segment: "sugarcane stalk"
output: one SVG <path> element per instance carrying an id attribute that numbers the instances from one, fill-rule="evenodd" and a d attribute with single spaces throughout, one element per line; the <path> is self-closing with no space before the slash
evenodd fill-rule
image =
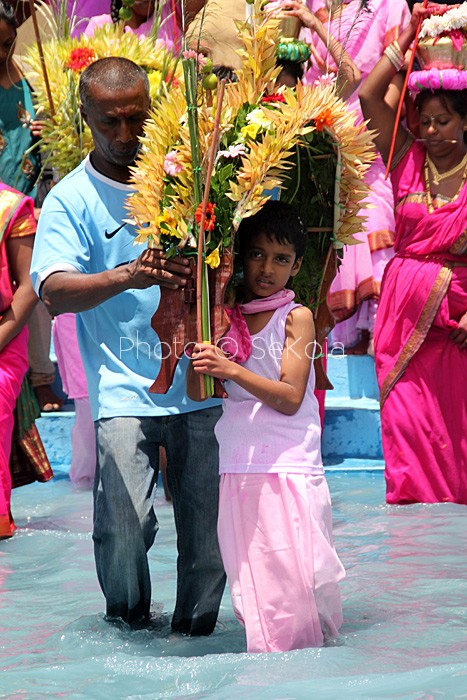
<path id="1" fill-rule="evenodd" d="M 55 116 L 55 110 L 48 76 L 46 66 L 42 43 L 39 26 L 38 24 L 36 10 L 34 0 L 29 0 L 29 3 L 33 26 L 37 44 L 41 67 L 41 69 L 44 81 L 47 98 L 49 105 L 50 114 L 52 118 Z"/>

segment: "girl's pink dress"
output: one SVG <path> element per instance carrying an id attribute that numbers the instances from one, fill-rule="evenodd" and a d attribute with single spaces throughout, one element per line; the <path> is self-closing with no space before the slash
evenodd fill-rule
<path id="1" fill-rule="evenodd" d="M 377 375 L 381 391 L 382 440 L 386 464 L 387 503 L 444 502 L 467 503 L 467 351 L 459 348 L 449 336 L 467 310 L 467 182 L 462 188 L 457 199 L 436 208 L 431 214 L 427 208 L 423 171 L 425 148 L 415 143 L 394 170 L 392 177 L 396 206 L 396 255 L 386 268 L 375 332 L 375 354 Z"/>
<path id="2" fill-rule="evenodd" d="M 314 370 L 312 365 L 304 401 L 294 416 L 287 416 L 271 408 L 233 382 L 224 382 L 228 397 L 223 403 L 223 413 L 215 429 L 220 448 L 220 470 L 221 474 L 218 527 L 219 544 L 229 584 L 235 614 L 245 628 L 248 652 L 286 651 L 322 645 L 326 639 L 336 636 L 343 620 L 339 584 L 345 573 L 333 544 L 331 502 L 321 458 L 321 430 L 318 407 L 314 392 Z M 270 379 L 279 380 L 287 315 L 296 306 L 293 302 L 277 309 L 268 324 L 258 333 L 252 336 L 252 352 L 242 366 Z"/>
<path id="3" fill-rule="evenodd" d="M 370 206 L 361 213 L 367 218 L 360 234 L 356 236 L 363 243 L 346 248 L 343 262 L 331 287 L 328 303 L 333 314 L 339 322 L 332 332 L 332 342 L 350 346 L 358 342 L 360 330 L 366 329 L 372 332 L 379 298 L 381 281 L 385 266 L 393 254 L 394 228 L 393 196 L 390 182 L 385 180 L 385 167 L 379 155 L 368 172 L 367 183 L 372 189 L 367 201 Z M 356 18 L 357 12 L 362 3 L 358 0 L 340 3 L 333 12 L 330 24 L 325 0 L 308 0 L 306 4 L 321 20 L 326 28 L 330 27 L 330 34 L 342 44 L 361 72 L 363 82 L 387 46 L 398 37 L 402 28 L 409 22 L 410 14 L 406 0 L 369 0 L 367 9 Z M 312 83 L 329 68 L 335 71 L 336 67 L 323 43 L 306 29 L 304 39 L 313 45 L 312 66 L 305 74 L 305 82 Z M 364 121 L 356 90 L 347 101 L 350 109 L 356 113 L 356 122 Z"/>

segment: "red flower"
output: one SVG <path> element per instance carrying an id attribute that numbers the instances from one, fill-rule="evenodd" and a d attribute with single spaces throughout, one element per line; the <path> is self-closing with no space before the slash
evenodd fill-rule
<path id="1" fill-rule="evenodd" d="M 171 75 L 167 74 L 164 79 L 164 82 L 168 85 L 172 87 L 177 88 L 179 87 L 179 82 L 176 76 L 175 77 L 173 73 Z"/>
<path id="2" fill-rule="evenodd" d="M 90 48 L 85 47 L 81 47 L 73 50 L 70 54 L 68 62 L 66 63 L 66 67 L 71 69 L 77 73 L 82 71 L 96 59 L 95 52 Z"/>
<path id="3" fill-rule="evenodd" d="M 204 229 L 209 232 L 212 232 L 214 229 L 216 218 L 214 211 L 216 204 L 208 203 L 207 206 L 205 216 Z M 197 209 L 195 213 L 195 219 L 198 225 L 200 224 L 202 215 L 202 209 L 204 205 L 200 204 Z"/>
<path id="4" fill-rule="evenodd" d="M 266 103 L 273 103 L 280 102 L 284 103 L 285 102 L 285 98 L 283 94 L 272 94 L 270 95 L 266 95 L 262 97 L 261 102 Z"/>
<path id="5" fill-rule="evenodd" d="M 326 109 L 314 119 L 316 131 L 323 131 L 325 127 L 330 127 L 333 123 L 333 119 L 331 110 Z"/>

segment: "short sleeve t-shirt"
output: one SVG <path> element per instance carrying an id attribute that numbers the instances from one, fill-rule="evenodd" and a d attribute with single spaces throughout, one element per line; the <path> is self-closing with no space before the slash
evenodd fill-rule
<path id="1" fill-rule="evenodd" d="M 82 358 L 88 381 L 93 420 L 118 416 L 159 416 L 197 410 L 219 404 L 218 401 L 193 402 L 187 398 L 185 390 L 185 376 L 188 360 L 184 356 L 178 363 L 172 385 L 166 394 L 149 393 L 149 388 L 159 373 L 161 348 L 158 337 L 150 325 L 150 321 L 159 304 L 160 290 L 157 285 L 146 289 L 130 289 L 113 297 L 94 308 L 77 314 L 77 332 Z M 91 274 L 115 268 L 136 259 L 144 249 L 139 245 L 135 246 L 135 228 L 125 207 L 126 200 L 133 191 L 130 186 L 107 178 L 95 170 L 88 158 L 53 188 L 42 206 L 30 272 L 37 293 L 43 281 L 53 272 L 70 271 Z"/>

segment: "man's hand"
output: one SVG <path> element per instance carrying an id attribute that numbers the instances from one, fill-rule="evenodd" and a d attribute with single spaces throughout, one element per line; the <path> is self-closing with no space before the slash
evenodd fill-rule
<path id="1" fill-rule="evenodd" d="M 173 289 L 177 289 L 186 285 L 187 279 L 191 274 L 191 270 L 188 259 L 179 257 L 167 259 L 163 251 L 152 249 L 147 249 L 135 260 L 128 265 L 128 270 L 130 277 L 130 283 L 129 288 L 140 289 L 144 289 L 154 285 L 158 285 L 165 288 Z"/>

